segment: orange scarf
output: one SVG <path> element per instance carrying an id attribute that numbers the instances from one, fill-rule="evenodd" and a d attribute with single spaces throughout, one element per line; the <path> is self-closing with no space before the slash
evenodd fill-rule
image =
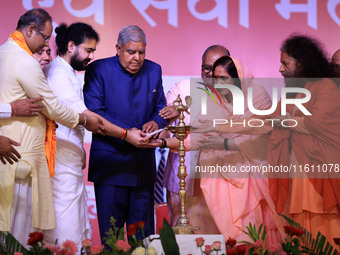
<path id="1" fill-rule="evenodd" d="M 45 152 L 47 160 L 50 176 L 52 177 L 54 176 L 55 168 L 55 164 L 56 142 L 56 126 L 54 121 L 50 119 L 46 118 L 46 126 L 45 147 Z M 33 54 L 29 48 L 22 33 L 20 31 L 16 30 L 9 36 L 11 37 L 19 46 L 33 57 Z"/>

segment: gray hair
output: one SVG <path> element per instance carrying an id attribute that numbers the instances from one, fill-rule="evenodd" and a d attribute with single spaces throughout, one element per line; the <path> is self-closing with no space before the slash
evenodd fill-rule
<path id="1" fill-rule="evenodd" d="M 131 41 L 136 42 L 141 42 L 145 44 L 146 44 L 146 38 L 145 34 L 142 29 L 135 25 L 128 25 L 130 26 L 126 26 L 120 30 L 117 41 L 117 43 L 122 46 Z"/>

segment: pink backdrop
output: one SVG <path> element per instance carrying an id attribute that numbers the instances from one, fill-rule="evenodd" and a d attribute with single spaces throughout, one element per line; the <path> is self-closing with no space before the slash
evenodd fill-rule
<path id="1" fill-rule="evenodd" d="M 4 0 L 0 12 L 0 19 L 2 26 L 0 34 L 0 42 L 4 42 L 14 29 L 19 16 L 27 9 L 34 7 L 41 7 L 46 9 L 52 16 L 56 23 L 81 21 L 91 23 L 100 34 L 102 39 L 98 47 L 96 58 L 108 57 L 115 53 L 115 44 L 119 30 L 124 26 L 130 24 L 137 24 L 145 31 L 148 39 L 147 57 L 161 64 L 165 75 L 175 75 L 198 76 L 200 72 L 200 58 L 206 47 L 212 44 L 222 44 L 229 48 L 232 55 L 242 59 L 250 68 L 256 77 L 278 77 L 279 59 L 279 48 L 282 41 L 293 32 L 298 32 L 313 35 L 319 38 L 325 45 L 326 50 L 331 54 L 339 48 L 340 0 L 204 0 L 58 0 Z"/>
<path id="2" fill-rule="evenodd" d="M 249 66 L 255 77 L 281 77 L 278 71 L 279 65 L 279 49 L 282 42 L 287 36 L 294 32 L 307 34 L 317 37 L 323 42 L 329 57 L 340 47 L 340 0 L 202 0 L 57 0 L 2 0 L 0 12 L 0 21 L 2 25 L 0 36 L 0 44 L 6 41 L 9 34 L 14 31 L 19 16 L 32 7 L 40 7 L 46 9 L 52 16 L 56 25 L 64 22 L 68 24 L 78 21 L 90 23 L 100 33 L 101 41 L 97 48 L 96 59 L 111 56 L 115 53 L 116 40 L 119 30 L 126 25 L 135 24 L 141 27 L 146 33 L 148 43 L 146 57 L 162 65 L 166 90 L 173 84 L 169 83 L 184 76 L 200 76 L 201 53 L 210 45 L 215 44 L 225 45 L 230 51 L 232 55 L 242 60 Z M 88 188 L 89 196 L 89 211 L 93 226 L 95 243 L 99 242 L 93 190 L 90 183 L 86 183 Z M 54 38 L 50 43 L 54 52 Z M 91 139 L 86 139 L 88 146 Z"/>

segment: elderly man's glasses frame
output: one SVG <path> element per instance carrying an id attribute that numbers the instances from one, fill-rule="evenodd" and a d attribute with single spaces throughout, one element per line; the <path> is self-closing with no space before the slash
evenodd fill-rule
<path id="1" fill-rule="evenodd" d="M 50 38 L 50 37 L 45 36 L 36 26 L 34 26 L 37 33 L 39 34 L 44 38 L 45 42 L 48 42 Z"/>
<path id="2" fill-rule="evenodd" d="M 203 65 L 202 64 L 201 69 L 204 73 L 208 73 L 212 71 L 213 67 L 208 65 Z"/>

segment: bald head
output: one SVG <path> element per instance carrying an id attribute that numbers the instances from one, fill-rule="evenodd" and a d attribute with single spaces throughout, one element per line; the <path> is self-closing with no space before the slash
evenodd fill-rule
<path id="1" fill-rule="evenodd" d="M 230 56 L 230 54 L 229 50 L 224 47 L 225 46 L 217 45 L 212 45 L 208 47 L 205 51 L 202 56 L 202 63 L 205 60 L 206 56 L 206 55 L 208 52 L 223 53 L 223 55 L 227 55 Z"/>
<path id="2" fill-rule="evenodd" d="M 204 81 L 204 82 L 209 84 L 211 83 L 212 73 L 212 68 L 215 61 L 221 57 L 226 55 L 230 55 L 230 52 L 224 47 L 220 45 L 212 45 L 206 49 L 202 57 L 202 61 L 201 76 Z"/>
<path id="3" fill-rule="evenodd" d="M 334 54 L 332 57 L 332 62 L 333 64 L 337 64 L 340 65 L 340 49 L 338 49 Z"/>
<path id="4" fill-rule="evenodd" d="M 340 49 L 338 49 L 334 54 L 332 57 L 332 62 L 335 68 L 336 73 L 339 78 L 340 76 Z"/>

